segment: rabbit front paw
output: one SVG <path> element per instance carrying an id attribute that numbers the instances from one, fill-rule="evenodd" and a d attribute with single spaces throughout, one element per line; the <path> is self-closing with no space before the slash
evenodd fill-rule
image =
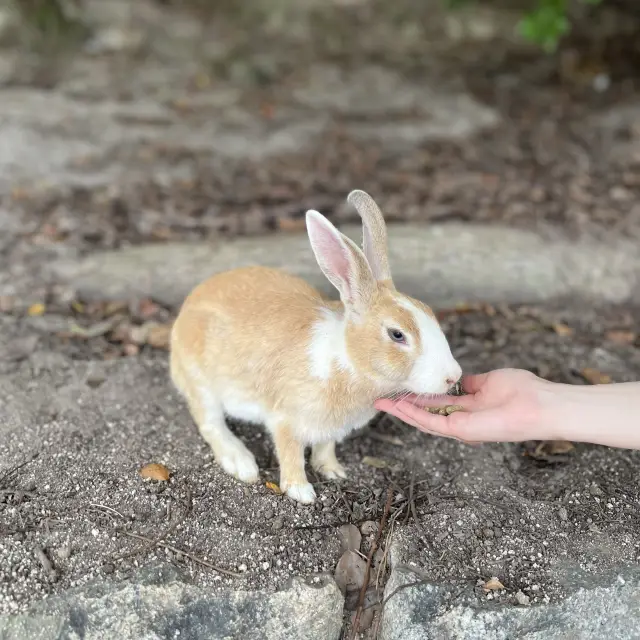
<path id="1" fill-rule="evenodd" d="M 303 504 L 312 504 L 316 498 L 316 493 L 312 485 L 309 482 L 301 484 L 294 484 L 282 486 L 281 482 L 281 489 L 292 499 Z"/>
<path id="2" fill-rule="evenodd" d="M 315 471 L 330 480 L 345 479 L 347 475 L 346 471 L 337 458 L 335 454 L 335 442 L 329 442 L 327 443 L 319 443 L 312 448 L 311 464 Z"/>
<path id="3" fill-rule="evenodd" d="M 259 468 L 252 453 L 240 442 L 239 446 L 234 443 L 233 445 L 224 447 L 222 450 L 217 452 L 216 458 L 219 464 L 226 472 L 242 482 L 250 484 L 258 482 L 259 478 Z"/>
<path id="4" fill-rule="evenodd" d="M 347 473 L 344 467 L 336 460 L 332 461 L 326 461 L 315 466 L 314 469 L 326 479 L 330 480 L 347 479 Z"/>

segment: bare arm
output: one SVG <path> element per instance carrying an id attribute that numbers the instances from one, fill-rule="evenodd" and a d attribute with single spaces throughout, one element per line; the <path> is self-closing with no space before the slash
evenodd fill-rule
<path id="1" fill-rule="evenodd" d="M 483 374 L 464 377 L 463 386 L 469 395 L 445 402 L 461 404 L 465 410 L 448 416 L 434 415 L 425 410 L 424 406 L 439 406 L 445 403 L 442 398 L 418 403 L 418 398 L 413 398 L 400 402 L 381 400 L 375 404 L 378 409 L 391 413 L 419 429 L 433 434 L 456 438 L 468 442 L 541 440 L 562 439 L 594 443 L 617 447 L 640 449 L 640 382 L 589 386 L 580 386 L 548 382 L 526 371 L 514 369 L 502 369 Z"/>

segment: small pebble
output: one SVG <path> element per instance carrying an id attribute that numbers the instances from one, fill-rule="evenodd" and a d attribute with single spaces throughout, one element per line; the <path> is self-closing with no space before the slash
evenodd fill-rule
<path id="1" fill-rule="evenodd" d="M 70 545 L 65 545 L 63 546 L 58 548 L 55 553 L 60 560 L 66 560 L 70 557 L 71 553 L 71 549 Z"/>
<path id="2" fill-rule="evenodd" d="M 284 521 L 282 517 L 278 517 L 273 521 L 272 526 L 272 530 L 277 531 L 282 529 L 284 525 Z"/>
<path id="3" fill-rule="evenodd" d="M 568 513 L 566 508 L 564 507 L 560 507 L 558 511 L 558 515 L 561 521 L 567 521 L 568 519 Z"/>
<path id="4" fill-rule="evenodd" d="M 518 591 L 515 595 L 516 602 L 520 605 L 524 606 L 528 606 L 530 604 L 530 600 L 529 596 L 528 596 L 521 591 Z"/>
<path id="5" fill-rule="evenodd" d="M 114 565 L 110 564 L 111 563 L 107 563 L 103 565 L 103 572 L 108 575 L 113 573 L 115 569 Z"/>

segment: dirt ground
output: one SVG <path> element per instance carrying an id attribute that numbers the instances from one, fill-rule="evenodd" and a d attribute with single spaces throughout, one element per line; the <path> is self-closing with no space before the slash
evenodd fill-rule
<path id="1" fill-rule="evenodd" d="M 162 559 L 187 568 L 197 583 L 217 588 L 277 589 L 291 576 L 333 572 L 340 554 L 341 526 L 350 522 L 364 528 L 362 551 L 366 552 L 380 520 L 389 487 L 394 495 L 391 512 L 396 562 L 408 562 L 422 576 L 457 587 L 499 576 L 507 590 L 490 597 L 508 599 L 520 590 L 535 603 L 557 599 L 575 579 L 575 566 L 591 576 L 638 560 L 638 453 L 584 445 L 556 452 L 534 443 L 470 446 L 426 436 L 383 416 L 340 447 L 339 455 L 349 469 L 349 480 L 341 484 L 317 482 L 319 500 L 314 507 L 300 507 L 273 493 L 265 484 L 279 480 L 271 446 L 260 430 L 235 425 L 263 469 L 261 486 L 245 487 L 219 471 L 168 381 L 166 352 L 145 346 L 140 355 L 104 361 L 95 354 L 107 352 L 106 338 L 62 340 L 9 314 L 2 317 L 5 355 L 14 347 L 12 362 L 4 358 L 3 413 L 8 424 L 0 450 L 3 472 L 0 480 L 2 611 L 18 611 L 37 599 L 101 576 L 123 577 L 134 568 Z M 592 369 L 614 381 L 636 380 L 640 371 L 638 314 L 626 309 L 596 309 L 550 307 L 461 310 L 442 315 L 444 326 L 465 369 L 478 371 L 501 366 L 526 367 L 551 380 L 581 384 L 594 381 Z M 163 462 L 173 474 L 169 482 L 143 481 L 138 470 L 148 462 Z M 383 541 L 378 559 L 383 586 L 389 545 Z M 51 558 L 52 571 L 33 553 L 39 547 Z M 160 536 L 172 549 L 148 548 Z M 355 607 L 356 591 L 347 597 L 347 609 Z M 225 576 L 202 561 L 238 575 Z M 488 602 L 480 585 L 477 597 Z"/>
<path id="2" fill-rule="evenodd" d="M 313 148 L 233 161 L 185 145 L 147 146 L 145 157 L 121 158 L 125 166 L 187 165 L 184 179 L 149 169 L 141 179 L 89 186 L 61 185 L 43 190 L 22 183 L 0 194 L 0 393 L 3 436 L 0 442 L 0 614 L 24 610 L 31 602 L 96 578 L 126 576 L 136 567 L 164 560 L 186 568 L 196 582 L 214 588 L 277 589 L 291 576 L 333 573 L 341 553 L 340 527 L 351 522 L 364 530 L 361 552 L 367 554 L 383 513 L 387 490 L 394 492 L 389 523 L 373 566 L 382 588 L 389 565 L 392 529 L 395 560 L 413 566 L 418 576 L 460 587 L 474 583 L 480 602 L 512 601 L 519 590 L 533 603 L 557 600 L 578 577 L 603 575 L 611 568 L 637 564 L 639 558 L 640 454 L 578 444 L 556 452 L 537 443 L 471 446 L 428 437 L 383 416 L 339 447 L 350 478 L 342 484 L 317 482 L 318 503 L 300 508 L 265 485 L 278 479 L 271 446 L 260 430 L 235 425 L 258 459 L 263 474 L 260 486 L 244 487 L 220 472 L 168 381 L 163 333 L 176 312 L 147 299 L 90 305 L 43 281 L 50 259 L 135 244 L 286 231 L 299 228 L 301 214 L 312 205 L 342 223 L 350 214 L 341 206 L 346 192 L 356 186 L 377 193 L 391 220 L 468 220 L 548 230 L 552 233 L 600 235 L 603 242 L 640 237 L 638 115 L 632 108 L 637 98 L 637 21 L 630 20 L 622 37 L 603 36 L 598 47 L 579 38 L 551 59 L 498 37 L 444 48 L 416 3 L 406 1 L 394 12 L 375 2 L 316 9 L 300 33 L 280 25 L 257 39 L 255 18 L 216 18 L 208 46 L 178 61 L 173 42 L 115 54 L 98 60 L 102 80 L 82 86 L 84 100 L 129 99 L 154 84 L 155 73 L 165 62 L 175 110 L 186 109 L 186 120 L 205 117 L 179 103 L 185 97 L 196 103 L 205 86 L 241 87 L 243 107 L 264 120 L 285 118 L 310 64 L 333 63 L 350 70 L 373 61 L 418 83 L 425 75 L 460 87 L 500 113 L 501 125 L 463 140 L 428 141 L 399 153 L 353 137 L 352 124 L 375 116 L 350 113 L 334 116 L 331 133 Z M 640 313 L 634 308 L 605 308 L 570 299 L 550 306 L 441 309 L 443 325 L 465 370 L 480 371 L 503 366 L 525 367 L 550 380 L 580 384 L 638 379 L 640 372 Z M 21 61 L 5 84 L 65 92 L 84 62 L 57 66 Z M 142 481 L 138 470 L 149 461 L 165 463 L 172 475 L 168 482 Z M 497 575 L 506 589 L 486 594 L 480 585 Z M 156 14 L 149 9 L 147 26 L 157 36 Z M 593 89 L 600 75 L 611 83 L 605 92 Z M 355 608 L 357 591 L 347 594 L 347 612 Z M 132 329 L 152 323 L 157 336 Z M 416 115 L 408 111 L 396 118 L 411 121 Z M 123 73 L 129 63 L 141 74 Z M 379 608 L 380 593 L 369 598 Z M 410 29 L 419 16 L 418 34 Z"/>

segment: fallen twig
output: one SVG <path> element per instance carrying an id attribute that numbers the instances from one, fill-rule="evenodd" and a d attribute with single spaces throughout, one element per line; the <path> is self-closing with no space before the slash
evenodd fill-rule
<path id="1" fill-rule="evenodd" d="M 372 561 L 382 535 L 383 530 L 385 529 L 388 516 L 390 511 L 393 498 L 393 490 L 390 486 L 387 492 L 387 498 L 377 534 L 373 542 L 367 558 L 364 580 L 360 591 L 351 635 L 351 639 L 353 640 L 357 637 L 360 621 L 364 606 L 364 601 L 369 584 Z"/>
<path id="2" fill-rule="evenodd" d="M 3 486 L 9 477 L 13 475 L 19 470 L 27 465 L 37 458 L 39 454 L 39 450 L 31 454 L 31 456 L 21 463 L 20 463 L 9 469 L 4 473 L 0 477 L 0 486 Z"/>
<path id="3" fill-rule="evenodd" d="M 106 505 L 104 505 L 96 503 L 90 503 L 89 506 L 92 507 L 101 509 L 107 511 L 116 515 L 125 520 L 125 516 L 121 513 L 115 509 Z"/>
<path id="4" fill-rule="evenodd" d="M 119 560 L 146 552 L 158 545 L 162 544 L 162 540 L 166 538 L 171 533 L 181 524 L 192 509 L 192 499 L 190 487 L 187 487 L 186 506 L 185 510 L 181 517 L 177 518 L 160 536 L 154 539 L 150 539 L 150 544 L 142 546 L 127 553 L 117 556 L 113 558 L 114 561 Z M 128 533 L 123 530 L 120 530 L 124 533 Z"/>
<path id="5" fill-rule="evenodd" d="M 233 577 L 242 577 L 242 574 L 223 569 L 212 564 L 192 554 L 174 546 L 142 535 L 129 532 L 122 530 L 117 530 L 121 533 L 130 537 L 148 542 L 153 544 L 153 546 L 159 546 L 169 550 L 177 554 L 181 554 L 186 557 L 197 563 L 219 572 L 219 573 Z"/>

